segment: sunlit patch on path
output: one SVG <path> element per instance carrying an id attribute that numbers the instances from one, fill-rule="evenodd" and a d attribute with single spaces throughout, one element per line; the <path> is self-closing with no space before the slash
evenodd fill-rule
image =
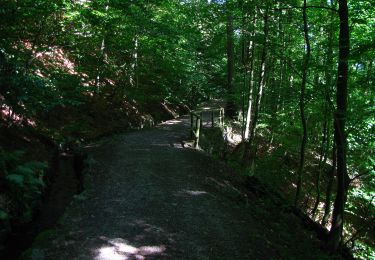
<path id="1" fill-rule="evenodd" d="M 105 240 L 108 244 L 95 250 L 95 260 L 113 260 L 120 259 L 118 260 L 129 259 L 145 259 L 146 256 L 152 256 L 161 255 L 166 249 L 165 245 L 151 246 L 146 246 L 136 247 L 131 245 L 125 240 L 121 238 L 109 239 L 102 237 L 101 239 Z"/>

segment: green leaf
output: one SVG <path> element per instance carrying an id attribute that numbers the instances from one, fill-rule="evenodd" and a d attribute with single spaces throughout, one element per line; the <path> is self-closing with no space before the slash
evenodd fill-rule
<path id="1" fill-rule="evenodd" d="M 0 220 L 7 220 L 9 216 L 8 215 L 5 211 L 1 210 L 0 211 Z"/>
<path id="2" fill-rule="evenodd" d="M 29 181 L 28 179 L 29 184 L 35 186 L 39 186 L 44 187 L 44 183 L 43 180 L 42 180 L 38 178 L 32 177 L 33 178 L 29 178 Z"/>
<path id="3" fill-rule="evenodd" d="M 16 169 L 12 171 L 12 173 L 17 175 L 21 175 L 28 176 L 26 175 L 32 176 L 34 174 L 34 170 L 31 168 L 24 165 L 20 165 L 19 167 L 18 165 Z"/>
<path id="4" fill-rule="evenodd" d="M 17 174 L 10 174 L 6 176 L 6 179 L 10 182 L 11 182 L 20 186 L 23 186 L 24 184 L 24 176 Z"/>
<path id="5" fill-rule="evenodd" d="M 42 170 L 48 167 L 48 164 L 46 162 L 32 161 L 30 162 L 28 162 L 24 164 L 24 166 L 30 168 L 34 170 Z"/>
<path id="6" fill-rule="evenodd" d="M 11 165 L 11 166 L 17 163 L 24 154 L 25 152 L 21 150 L 17 150 L 17 151 L 7 153 L 4 153 L 4 159 L 7 164 Z"/>

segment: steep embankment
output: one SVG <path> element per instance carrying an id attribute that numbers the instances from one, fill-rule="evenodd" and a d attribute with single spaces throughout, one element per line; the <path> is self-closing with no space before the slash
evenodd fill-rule
<path id="1" fill-rule="evenodd" d="M 275 259 L 279 258 L 312 259 L 327 256 L 319 249 L 319 245 L 313 234 L 305 231 L 296 217 L 285 212 L 265 196 L 254 193 L 243 194 L 244 187 L 233 169 L 196 150 L 185 148 L 180 144 L 188 135 L 187 117 L 176 120 L 168 121 L 156 128 L 112 137 L 87 146 L 87 151 L 90 155 L 86 176 L 86 191 L 75 199 L 55 229 L 45 232 L 38 237 L 33 246 L 25 255 L 26 258 L 36 257 L 48 259 L 142 259 L 146 258 L 199 259 L 212 257 L 222 259 Z"/>

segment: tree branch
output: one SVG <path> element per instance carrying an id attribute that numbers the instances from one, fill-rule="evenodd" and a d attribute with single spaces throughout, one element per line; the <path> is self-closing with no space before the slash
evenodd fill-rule
<path id="1" fill-rule="evenodd" d="M 374 165 L 372 169 L 368 169 L 367 171 L 360 173 L 352 178 L 350 179 L 350 183 L 357 179 L 369 174 L 374 170 L 375 170 L 375 166 Z"/>

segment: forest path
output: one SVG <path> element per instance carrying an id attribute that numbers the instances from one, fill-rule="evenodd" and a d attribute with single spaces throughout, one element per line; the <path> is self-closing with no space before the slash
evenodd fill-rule
<path id="1" fill-rule="evenodd" d="M 241 185 L 230 167 L 196 150 L 182 147 L 181 141 L 187 139 L 189 134 L 189 117 L 183 117 L 179 119 L 168 121 L 154 128 L 110 137 L 87 146 L 86 150 L 92 159 L 86 178 L 86 191 L 75 199 L 68 208 L 56 229 L 41 233 L 27 254 L 29 258 L 38 259 L 272 259 L 316 259 L 321 253 L 318 247 L 318 241 L 313 238 L 314 234 L 304 231 L 296 217 L 282 211 L 270 202 L 255 196 L 244 203 Z"/>

